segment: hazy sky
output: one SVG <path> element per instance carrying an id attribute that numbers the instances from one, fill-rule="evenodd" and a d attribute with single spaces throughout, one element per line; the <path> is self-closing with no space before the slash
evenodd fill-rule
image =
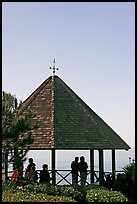
<path id="1" fill-rule="evenodd" d="M 59 69 L 56 74 L 83 100 L 116 132 L 120 135 L 120 136 L 131 148 L 135 147 L 135 2 L 88 2 L 23 2 L 2 2 L 2 11 L 2 90 L 8 92 L 14 95 L 20 100 L 24 101 L 41 83 L 49 77 L 52 73 L 49 67 L 53 65 L 54 57 L 56 60 L 56 65 Z"/>

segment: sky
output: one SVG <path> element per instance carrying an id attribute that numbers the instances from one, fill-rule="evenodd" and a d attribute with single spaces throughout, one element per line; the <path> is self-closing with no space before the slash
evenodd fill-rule
<path id="1" fill-rule="evenodd" d="M 55 73 L 93 110 L 133 149 L 135 148 L 135 2 L 2 2 L 2 90 L 10 93 L 16 95 L 17 99 L 23 101 L 53 73 L 49 67 L 53 66 L 53 60 L 56 59 L 56 66 L 60 69 Z"/>

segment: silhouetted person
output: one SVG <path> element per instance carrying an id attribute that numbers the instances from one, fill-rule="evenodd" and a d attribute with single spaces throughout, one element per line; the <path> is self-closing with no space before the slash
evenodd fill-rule
<path id="1" fill-rule="evenodd" d="M 79 158 L 77 157 L 76 156 L 74 161 L 72 161 L 71 166 L 72 172 L 71 170 L 72 176 L 72 185 L 76 185 L 78 182 L 78 178 L 79 164 L 78 162 Z"/>
<path id="2" fill-rule="evenodd" d="M 38 178 L 38 175 L 34 165 L 32 165 L 30 170 L 27 175 L 27 180 L 31 181 L 32 182 L 37 182 Z"/>
<path id="3" fill-rule="evenodd" d="M 29 163 L 26 169 L 25 173 L 25 177 L 27 177 L 27 175 L 30 171 L 32 166 L 36 166 L 37 165 L 33 162 L 33 158 L 29 158 L 28 162 L 29 160 Z"/>
<path id="4" fill-rule="evenodd" d="M 87 174 L 87 170 L 88 166 L 86 161 L 85 163 L 85 159 L 84 156 L 82 156 L 80 157 L 79 168 L 81 180 L 81 185 L 85 185 L 86 183 Z"/>
<path id="5" fill-rule="evenodd" d="M 40 171 L 40 179 L 39 183 L 43 183 L 50 184 L 50 179 L 51 181 L 50 175 L 48 171 L 48 165 L 47 164 L 43 164 L 43 170 Z"/>
<path id="6" fill-rule="evenodd" d="M 107 186 L 110 190 L 112 188 L 113 180 L 112 182 L 112 178 L 109 174 L 107 175 L 106 176 L 106 183 L 105 181 L 106 188 Z"/>

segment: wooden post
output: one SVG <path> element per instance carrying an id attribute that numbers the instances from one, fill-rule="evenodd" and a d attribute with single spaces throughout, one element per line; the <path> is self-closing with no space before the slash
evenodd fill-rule
<path id="1" fill-rule="evenodd" d="M 102 186 L 104 181 L 104 173 L 103 160 L 103 150 L 101 149 L 99 149 L 99 185 Z"/>
<path id="2" fill-rule="evenodd" d="M 94 150 L 90 149 L 90 173 L 91 171 L 90 180 L 90 184 L 94 183 Z"/>
<path id="3" fill-rule="evenodd" d="M 112 178 L 114 181 L 115 177 L 115 151 L 116 150 L 112 149 Z"/>
<path id="4" fill-rule="evenodd" d="M 52 149 L 52 184 L 55 185 L 56 183 L 56 179 L 55 166 L 55 149 Z"/>

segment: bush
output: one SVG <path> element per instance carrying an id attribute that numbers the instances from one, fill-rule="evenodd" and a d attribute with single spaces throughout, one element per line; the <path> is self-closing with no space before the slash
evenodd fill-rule
<path id="1" fill-rule="evenodd" d="M 115 191 L 108 190 L 104 189 L 91 189 L 87 191 L 86 200 L 86 202 L 128 202 L 128 199 L 123 195 L 122 194 L 122 193 Z"/>
<path id="2" fill-rule="evenodd" d="M 76 202 L 75 200 L 70 197 L 61 196 L 57 196 L 47 195 L 40 193 L 35 194 L 26 192 L 23 192 L 19 190 L 17 191 L 15 192 L 17 193 L 12 193 L 8 191 L 3 193 L 2 196 L 2 202 Z"/>
<path id="3" fill-rule="evenodd" d="M 9 181 L 4 181 L 2 184 L 2 191 L 8 191 L 6 190 L 14 191 L 15 189 L 15 192 L 18 185 L 17 182 L 12 182 L 8 180 Z"/>
<path id="4" fill-rule="evenodd" d="M 135 199 L 135 163 L 130 163 L 132 164 L 127 165 L 123 168 L 124 172 L 125 173 L 120 173 L 118 174 L 116 179 L 114 181 L 113 190 L 116 190 L 121 192 L 126 196 L 130 198 Z"/>
<path id="5" fill-rule="evenodd" d="M 67 185 L 61 186 L 49 185 L 37 183 L 33 184 L 23 183 L 23 185 L 20 184 L 22 183 L 8 181 L 3 183 L 2 188 L 3 193 L 2 194 L 2 201 L 5 202 L 17 202 L 15 201 L 22 202 L 77 202 L 75 201 L 82 202 L 112 202 L 126 202 L 127 200 L 121 193 L 107 190 L 103 187 L 95 186 L 66 186 Z"/>

